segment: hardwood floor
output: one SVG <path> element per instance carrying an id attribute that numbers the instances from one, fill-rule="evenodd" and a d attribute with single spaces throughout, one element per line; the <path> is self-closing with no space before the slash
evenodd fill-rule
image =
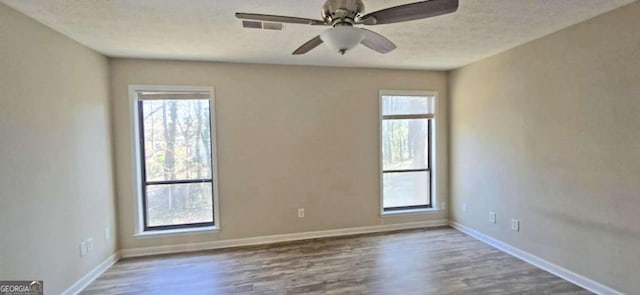
<path id="1" fill-rule="evenodd" d="M 319 239 L 270 245 L 130 259 L 120 261 L 89 286 L 82 294 L 433 294 L 592 294 L 585 290 L 450 228 L 438 228 L 348 237 Z"/>

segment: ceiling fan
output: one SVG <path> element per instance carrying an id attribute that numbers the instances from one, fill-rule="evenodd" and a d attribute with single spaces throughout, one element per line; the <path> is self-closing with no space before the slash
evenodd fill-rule
<path id="1" fill-rule="evenodd" d="M 300 24 L 319 26 L 332 26 L 332 27 L 305 43 L 294 51 L 292 55 L 298 55 L 306 53 L 323 43 L 333 50 L 343 55 L 360 43 L 369 48 L 382 54 L 390 52 L 396 48 L 395 44 L 380 34 L 367 29 L 354 27 L 354 25 L 376 25 L 396 23 L 432 17 L 455 12 L 459 5 L 458 0 L 433 0 L 423 1 L 396 6 L 364 14 L 364 4 L 362 0 L 327 0 L 322 7 L 322 20 L 284 16 L 247 13 L 235 13 L 236 17 L 240 19 L 273 22 Z"/>

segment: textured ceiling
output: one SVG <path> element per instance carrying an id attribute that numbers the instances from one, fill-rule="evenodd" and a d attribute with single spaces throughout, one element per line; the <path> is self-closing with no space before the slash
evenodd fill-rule
<path id="1" fill-rule="evenodd" d="M 460 7 L 457 13 L 411 22 L 367 27 L 386 36 L 398 45 L 398 49 L 383 56 L 360 45 L 343 57 L 322 46 L 302 56 L 292 56 L 291 52 L 303 43 L 322 32 L 326 27 L 286 24 L 283 31 L 243 29 L 240 20 L 234 17 L 234 11 L 319 18 L 322 0 L 134 0 L 0 0 L 6 4 L 83 44 L 111 57 L 125 57 L 255 63 L 290 64 L 417 69 L 453 69 L 537 38 L 635 1 L 631 0 L 460 0 Z M 364 0 L 367 12 L 416 1 L 412 0 Z"/>

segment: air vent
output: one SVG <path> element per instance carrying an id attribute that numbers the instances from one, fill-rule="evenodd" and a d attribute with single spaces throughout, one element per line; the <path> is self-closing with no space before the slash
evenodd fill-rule
<path id="1" fill-rule="evenodd" d="M 245 28 L 262 29 L 262 22 L 254 21 L 248 21 L 244 20 L 243 22 L 242 20 L 243 27 Z"/>
<path id="2" fill-rule="evenodd" d="M 280 23 L 267 22 L 263 23 L 263 29 L 274 30 L 282 30 L 283 28 L 283 24 L 281 23 Z"/>
<path id="3" fill-rule="evenodd" d="M 277 30 L 282 30 L 283 28 L 283 24 L 281 23 L 272 22 L 268 22 L 250 21 L 244 20 L 243 19 L 242 24 L 244 28 L 258 29 Z"/>

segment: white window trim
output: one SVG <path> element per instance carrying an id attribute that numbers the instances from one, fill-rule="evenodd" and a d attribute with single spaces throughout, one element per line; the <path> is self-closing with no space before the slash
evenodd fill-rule
<path id="1" fill-rule="evenodd" d="M 129 85 L 129 126 L 131 143 L 131 168 L 134 173 L 134 192 L 133 190 L 134 201 L 133 205 L 136 209 L 134 213 L 134 237 L 146 237 L 192 233 L 215 232 L 219 230 L 221 226 L 220 221 L 218 179 L 217 166 L 218 162 L 217 151 L 216 121 L 215 116 L 216 111 L 215 104 L 214 87 L 190 86 L 152 85 Z M 214 221 L 214 226 L 198 228 L 171 229 L 167 230 L 148 231 L 144 231 L 143 217 L 142 190 L 141 160 L 139 150 L 140 146 L 139 137 L 139 120 L 137 120 L 138 108 L 138 97 L 137 93 L 141 91 L 159 91 L 208 92 L 210 95 L 210 112 L 212 167 L 212 174 Z"/>
<path id="2" fill-rule="evenodd" d="M 438 136 L 437 128 L 438 120 L 438 101 L 439 93 L 436 91 L 421 91 L 399 90 L 379 90 L 379 141 L 378 143 L 379 155 L 380 203 L 380 215 L 385 216 L 415 214 L 432 214 L 440 212 L 439 199 L 439 192 L 437 184 L 438 174 L 437 140 Z M 431 194 L 432 208 L 399 210 L 395 211 L 384 211 L 384 196 L 383 173 L 382 137 L 383 119 L 383 96 L 434 96 L 434 115 L 432 123 L 432 136 L 430 146 L 432 152 L 431 157 L 431 170 L 432 175 L 430 184 L 432 188 Z"/>

